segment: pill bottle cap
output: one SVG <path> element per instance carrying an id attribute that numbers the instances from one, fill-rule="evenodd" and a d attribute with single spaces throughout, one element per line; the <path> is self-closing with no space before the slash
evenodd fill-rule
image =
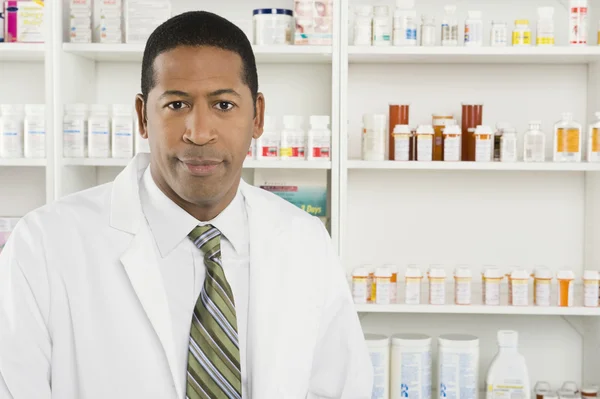
<path id="1" fill-rule="evenodd" d="M 575 393 L 578 391 L 578 387 L 576 382 L 572 381 L 567 381 L 565 382 L 564 382 L 561 388 L 561 391 L 565 391 L 573 393 Z"/>
<path id="2" fill-rule="evenodd" d="M 112 111 L 113 115 L 120 116 L 131 116 L 132 114 L 132 106 L 129 104 L 113 104 L 112 109 Z"/>
<path id="3" fill-rule="evenodd" d="M 584 394 L 597 394 L 599 391 L 599 387 L 595 385 L 589 385 L 591 386 L 586 386 L 582 387 L 581 392 Z"/>
<path id="4" fill-rule="evenodd" d="M 465 266 L 460 266 L 455 269 L 455 277 L 460 278 L 470 278 L 472 277 L 472 273 L 470 268 Z"/>
<path id="5" fill-rule="evenodd" d="M 549 18 L 553 16 L 554 14 L 554 7 L 538 7 L 538 15 L 542 18 Z"/>
<path id="6" fill-rule="evenodd" d="M 362 267 L 358 267 L 354 269 L 352 275 L 355 277 L 368 277 L 369 272 L 368 271 L 366 268 Z"/>
<path id="7" fill-rule="evenodd" d="M 515 279 L 520 280 L 525 279 L 529 279 L 530 277 L 526 270 L 513 270 L 510 276 L 512 278 L 510 279 Z"/>
<path id="8" fill-rule="evenodd" d="M 383 17 L 388 16 L 389 12 L 389 7 L 386 5 L 376 5 L 378 6 L 374 6 L 374 15 L 377 17 Z"/>
<path id="9" fill-rule="evenodd" d="M 453 125 L 446 125 L 446 126 L 443 132 L 445 134 L 462 134 L 461 127 L 455 124 L 451 124 Z"/>
<path id="10" fill-rule="evenodd" d="M 552 271 L 548 268 L 544 267 L 538 267 L 537 269 L 536 267 L 534 274 L 535 278 L 544 279 L 552 279 L 553 277 Z"/>
<path id="11" fill-rule="evenodd" d="M 573 119 L 573 113 L 571 112 L 565 112 L 561 114 L 562 121 L 572 121 Z"/>
<path id="12" fill-rule="evenodd" d="M 374 334 L 364 334 L 365 341 L 367 345 L 367 347 L 372 348 L 385 348 L 389 347 L 389 339 L 388 337 L 384 335 Z"/>
<path id="13" fill-rule="evenodd" d="M 431 347 L 431 337 L 427 335 L 421 334 L 403 333 L 392 335 L 392 346 L 401 347 Z"/>
<path id="14" fill-rule="evenodd" d="M 519 20 L 515 20 L 515 25 L 529 25 L 529 20 L 525 19 L 517 19 Z"/>
<path id="15" fill-rule="evenodd" d="M 569 270 L 562 270 L 557 273 L 557 279 L 566 280 L 571 280 L 575 278 L 574 272 Z"/>
<path id="16" fill-rule="evenodd" d="M 0 104 L 0 115 L 8 116 L 9 115 L 18 115 L 23 114 L 24 110 L 24 105 L 20 104 Z"/>
<path id="17" fill-rule="evenodd" d="M 518 331 L 502 330 L 497 332 L 497 338 L 498 346 L 504 348 L 518 348 Z"/>
<path id="18" fill-rule="evenodd" d="M 297 129 L 301 128 L 302 124 L 302 120 L 303 118 L 301 116 L 287 115 L 283 117 L 283 122 L 285 130 L 286 129 Z"/>
<path id="19" fill-rule="evenodd" d="M 312 128 L 318 128 L 327 129 L 329 125 L 330 121 L 330 117 L 326 115 L 314 115 L 310 116 L 310 123 Z"/>
<path id="20" fill-rule="evenodd" d="M 478 125 L 476 128 L 475 133 L 478 134 L 493 134 L 493 131 L 491 127 L 486 125 Z"/>
<path id="21" fill-rule="evenodd" d="M 440 268 L 431 268 L 429 271 L 429 278 L 446 278 L 446 273 L 444 269 Z"/>
<path id="22" fill-rule="evenodd" d="M 434 134 L 435 132 L 432 125 L 419 125 L 417 128 L 417 134 Z"/>
<path id="23" fill-rule="evenodd" d="M 592 270 L 585 270 L 584 273 L 583 279 L 586 280 L 599 280 L 600 278 L 600 274 L 598 271 Z"/>
<path id="24" fill-rule="evenodd" d="M 496 268 L 487 268 L 484 272 L 484 277 L 490 279 L 496 279 L 503 278 L 503 275 L 500 269 Z"/>
<path id="25" fill-rule="evenodd" d="M 109 111 L 108 110 L 108 106 L 104 104 L 92 104 L 90 107 L 90 113 L 94 114 L 95 115 L 108 115 Z"/>
<path id="26" fill-rule="evenodd" d="M 457 9 L 457 6 L 452 4 L 453 5 L 446 5 L 445 4 L 444 9 L 446 13 L 446 14 L 450 14 L 450 15 L 455 13 Z"/>
<path id="27" fill-rule="evenodd" d="M 68 113 L 80 114 L 84 114 L 87 112 L 88 108 L 87 104 L 77 103 L 75 104 L 66 104 L 65 107 L 65 112 Z"/>
<path id="28" fill-rule="evenodd" d="M 365 114 L 363 117 L 363 124 L 366 129 L 373 129 L 377 130 L 381 129 L 385 129 L 387 119 L 386 115 L 380 114 Z"/>
<path id="29" fill-rule="evenodd" d="M 411 130 L 409 125 L 395 125 L 393 132 L 395 134 L 411 134 Z"/>
<path id="30" fill-rule="evenodd" d="M 380 267 L 376 269 L 375 274 L 376 277 L 391 277 L 392 275 L 391 271 L 389 268 L 385 267 Z"/>
<path id="31" fill-rule="evenodd" d="M 410 278 L 422 278 L 422 274 L 419 268 L 415 266 L 410 266 L 406 269 L 405 273 L 405 277 Z"/>
<path id="32" fill-rule="evenodd" d="M 45 112 L 45 104 L 28 104 L 26 105 L 25 106 L 25 113 L 28 115 L 43 115 Z"/>

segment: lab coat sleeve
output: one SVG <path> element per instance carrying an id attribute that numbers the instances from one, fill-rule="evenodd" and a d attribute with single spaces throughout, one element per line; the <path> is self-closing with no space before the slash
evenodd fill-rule
<path id="1" fill-rule="evenodd" d="M 353 302 L 345 274 L 330 239 L 329 235 L 321 222 L 317 220 L 320 230 L 319 241 L 326 244 L 325 253 L 314 254 L 323 260 L 323 280 L 326 286 L 324 291 L 325 297 L 323 312 L 321 316 L 318 339 L 315 350 L 308 399 L 370 399 L 372 392 L 373 371 L 369 354 L 359 320 Z"/>
<path id="2" fill-rule="evenodd" d="M 50 383 L 51 351 L 51 341 L 47 326 L 49 314 L 49 296 L 48 279 L 42 247 L 39 242 L 40 234 L 33 234 L 23 218 L 16 227 L 3 251 L 0 255 L 0 399 L 51 399 Z"/>

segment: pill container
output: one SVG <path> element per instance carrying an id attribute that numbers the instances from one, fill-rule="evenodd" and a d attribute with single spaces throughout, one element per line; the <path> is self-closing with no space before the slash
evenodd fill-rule
<path id="1" fill-rule="evenodd" d="M 511 290 L 509 301 L 510 305 L 517 306 L 528 306 L 529 292 L 529 279 L 530 277 L 526 270 L 516 270 L 511 273 L 510 279 L 511 285 Z"/>
<path id="2" fill-rule="evenodd" d="M 412 399 L 431 399 L 431 394 L 432 350 L 431 345 L 432 341 L 430 336 L 419 334 L 397 334 L 392 336 L 391 343 L 391 356 L 390 399 L 404 399 L 408 397 Z M 388 396 L 378 396 L 384 398 Z"/>
<path id="3" fill-rule="evenodd" d="M 421 290 L 422 280 L 423 276 L 419 268 L 414 266 L 410 266 L 406 269 L 405 276 L 405 293 L 404 297 L 406 305 L 417 305 L 421 303 Z"/>
<path id="4" fill-rule="evenodd" d="M 444 305 L 446 296 L 446 274 L 444 269 L 438 268 L 431 268 L 428 275 L 429 281 L 429 304 L 434 305 Z"/>
<path id="5" fill-rule="evenodd" d="M 553 277 L 552 271 L 547 268 L 536 268 L 534 275 L 534 302 L 536 306 L 550 306 L 551 302 L 551 285 Z"/>
<path id="6" fill-rule="evenodd" d="M 271 8 L 253 9 L 253 20 L 254 44 L 259 45 L 289 45 L 293 44 L 294 32 L 294 26 L 293 11 L 288 9 Z"/>
<path id="7" fill-rule="evenodd" d="M 389 338 L 383 335 L 373 334 L 365 334 L 365 339 L 367 347 L 369 351 L 371 361 L 373 369 L 373 392 L 379 392 L 381 398 L 389 398 L 390 359 Z"/>
<path id="8" fill-rule="evenodd" d="M 573 272 L 568 270 L 558 271 L 557 277 L 558 283 L 558 306 L 563 307 L 568 307 L 573 306 L 574 294 L 574 281 L 575 277 Z"/>
<path id="9" fill-rule="evenodd" d="M 472 276 L 471 269 L 467 267 L 458 267 L 455 271 L 454 279 L 455 278 L 454 290 L 455 304 L 460 305 L 470 305 L 472 301 Z"/>
<path id="10" fill-rule="evenodd" d="M 352 276 L 352 291 L 354 303 L 361 304 L 365 304 L 369 298 L 370 294 L 368 287 L 368 276 L 369 274 L 367 269 L 363 267 L 359 267 L 354 270 Z"/>
<path id="11" fill-rule="evenodd" d="M 502 272 L 497 268 L 487 268 L 484 272 L 483 276 L 482 297 L 482 303 L 485 305 L 497 306 L 500 305 L 501 291 L 501 284 L 503 277 Z"/>
<path id="12" fill-rule="evenodd" d="M 584 298 L 584 306 L 589 307 L 595 307 L 599 306 L 599 281 L 600 279 L 599 272 L 594 270 L 585 270 L 583 280 L 584 290 L 583 294 Z"/>

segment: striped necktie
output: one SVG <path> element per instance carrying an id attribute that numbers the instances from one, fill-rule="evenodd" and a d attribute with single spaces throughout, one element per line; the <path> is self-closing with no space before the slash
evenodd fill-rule
<path id="1" fill-rule="evenodd" d="M 204 263 L 206 267 L 206 272 L 203 287 L 194 309 L 191 326 L 189 345 L 186 394 L 188 399 L 241 399 L 241 369 L 236 316 L 233 292 L 227 281 L 222 267 L 220 246 L 221 232 L 212 225 L 206 225 L 194 229 L 188 236 L 204 254 Z"/>

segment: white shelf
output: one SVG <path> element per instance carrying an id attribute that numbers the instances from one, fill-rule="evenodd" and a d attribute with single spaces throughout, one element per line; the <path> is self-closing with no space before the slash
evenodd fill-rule
<path id="1" fill-rule="evenodd" d="M 5 159 L 0 158 L 0 166 L 7 166 L 30 167 L 43 167 L 47 165 L 46 159 L 29 159 L 25 158 Z"/>
<path id="2" fill-rule="evenodd" d="M 266 161 L 248 160 L 244 162 L 244 168 L 255 169 L 331 169 L 331 162 L 321 161 L 284 161 L 280 160 Z"/>
<path id="3" fill-rule="evenodd" d="M 254 46 L 254 50 L 257 62 L 262 63 L 331 63 L 332 57 L 332 46 Z M 83 43 L 63 43 L 63 51 L 97 61 L 128 62 L 141 62 L 143 55 L 145 44 L 111 44 L 93 43 L 87 44 Z"/>
<path id="4" fill-rule="evenodd" d="M 555 306 L 545 307 L 528 306 L 524 307 L 514 306 L 494 306 L 472 305 L 467 306 L 453 305 L 410 305 L 396 304 L 386 305 L 365 304 L 361 305 L 354 305 L 358 313 L 389 313 L 408 314 L 412 313 L 427 314 L 470 314 L 493 315 L 529 315 L 552 316 L 600 316 L 600 308 L 572 307 L 559 307 Z"/>
<path id="5" fill-rule="evenodd" d="M 536 171 L 559 172 L 596 172 L 600 171 L 600 163 L 555 163 L 551 162 L 537 163 L 526 163 L 522 162 L 514 163 L 490 162 L 424 162 L 412 161 L 408 162 L 394 161 L 372 161 L 352 160 L 347 163 L 348 169 L 367 169 L 412 170 L 428 170 L 485 171 Z"/>
<path id="6" fill-rule="evenodd" d="M 44 43 L 0 43 L 0 61 L 39 61 L 44 60 L 44 55 L 45 47 Z"/>
<path id="7" fill-rule="evenodd" d="M 493 47 L 482 47 L 478 48 L 464 47 L 371 47 L 349 46 L 349 63 L 461 63 L 469 64 L 476 63 L 513 64 L 531 63 L 538 64 L 585 64 L 600 61 L 600 46 L 574 47 Z"/>
<path id="8" fill-rule="evenodd" d="M 132 160 L 124 158 L 120 159 L 121 158 L 62 158 L 62 165 L 75 166 L 106 166 L 123 167 L 127 165 Z"/>

